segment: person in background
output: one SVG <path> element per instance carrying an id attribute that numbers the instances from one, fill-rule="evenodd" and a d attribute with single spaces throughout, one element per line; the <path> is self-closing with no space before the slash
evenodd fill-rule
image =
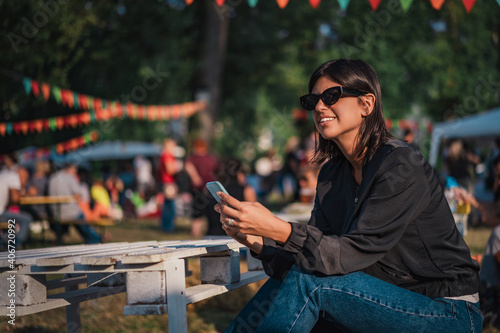
<path id="1" fill-rule="evenodd" d="M 145 198 L 145 193 L 150 189 L 155 187 L 155 183 L 153 175 L 153 170 L 151 162 L 148 159 L 141 155 L 138 155 L 133 161 L 137 190 L 143 199 Z"/>
<path id="2" fill-rule="evenodd" d="M 253 202 L 257 200 L 257 195 L 254 189 L 246 183 L 246 173 L 242 164 L 241 161 L 235 158 L 227 158 L 222 160 L 216 173 L 218 181 L 222 184 L 231 195 L 239 200 L 250 202 Z M 205 213 L 208 219 L 208 229 L 205 236 L 217 236 L 226 235 L 226 234 L 221 225 L 219 215 L 213 208 L 216 203 L 215 199 L 211 197 L 206 209 Z"/>
<path id="3" fill-rule="evenodd" d="M 174 151 L 177 146 L 175 140 L 169 138 L 164 140 L 163 147 L 159 163 L 159 169 L 160 179 L 164 196 L 163 211 L 162 209 L 160 224 L 160 228 L 163 232 L 170 233 L 175 232 L 175 221 L 176 213 L 175 200 L 178 190 L 175 180 L 175 176 L 177 172 L 177 166 L 176 159 L 174 155 Z"/>
<path id="4" fill-rule="evenodd" d="M 260 203 L 239 201 L 230 195 L 219 191 L 220 203 L 215 206 L 226 233 L 252 250 L 252 255 L 261 260 L 269 279 L 227 328 L 226 332 L 333 332 L 482 332 L 482 318 L 479 307 L 479 265 L 471 256 L 469 249 L 459 232 L 434 170 L 420 153 L 401 140 L 394 138 L 387 129 L 383 115 L 380 83 L 374 70 L 362 60 L 342 59 L 325 62 L 315 70 L 309 81 L 309 93 L 299 98 L 303 108 L 312 112 L 316 130 L 320 133 L 314 160 L 318 165 L 326 161 L 319 174 L 314 207 L 308 225 L 282 221 Z"/>
<path id="5" fill-rule="evenodd" d="M 481 287 L 480 292 L 481 306 L 481 310 L 484 316 L 484 324 L 492 325 L 500 329 L 500 154 L 492 161 L 493 171 L 493 182 L 492 187 L 494 195 L 494 202 L 483 202 L 478 200 L 471 194 L 462 188 L 454 188 L 455 196 L 460 203 L 464 202 L 470 204 L 481 212 L 481 220 L 483 223 L 493 227 L 484 252 L 482 256 L 480 273 Z"/>
<path id="6" fill-rule="evenodd" d="M 308 165 L 303 167 L 299 171 L 299 196 L 300 202 L 305 203 L 313 204 L 315 196 L 317 181 L 320 169 L 318 166 L 312 165 Z"/>
<path id="7" fill-rule="evenodd" d="M 447 157 L 445 161 L 449 176 L 454 177 L 457 181 L 459 185 L 467 189 L 469 192 L 472 191 L 475 174 L 475 165 L 479 162 L 479 158 L 472 153 L 467 151 L 462 140 L 455 140 L 450 143 Z"/>
<path id="8" fill-rule="evenodd" d="M 49 174 L 50 172 L 50 165 L 48 161 L 42 160 L 37 160 L 34 167 L 34 172 L 28 182 L 26 195 L 31 196 L 47 196 Z M 49 217 L 48 211 L 46 205 L 38 204 L 40 205 L 34 205 L 26 206 L 30 209 L 29 213 L 33 216 L 33 218 L 38 221 L 43 220 L 47 220 Z"/>
<path id="9" fill-rule="evenodd" d="M 15 230 L 16 230 L 14 242 L 9 241 L 8 232 L 2 233 L 0 236 L 0 246 L 6 250 L 8 250 L 8 245 L 12 245 L 16 248 L 20 248 L 27 241 L 32 221 L 32 216 L 24 212 L 15 213 L 8 211 L 9 205 L 18 203 L 20 197 L 21 183 L 17 168 L 12 168 L 6 165 L 4 169 L 0 171 L 0 221 L 4 222 L 15 221 Z M 7 159 L 12 160 L 9 156 Z"/>
<path id="10" fill-rule="evenodd" d="M 77 166 L 73 164 L 67 164 L 62 167 L 62 169 L 54 173 L 49 179 L 48 192 L 50 196 L 74 196 L 77 202 L 73 202 L 60 204 L 54 204 L 50 205 L 51 212 L 55 219 L 61 221 L 85 219 L 85 216 L 78 204 L 81 200 L 81 190 L 77 174 Z M 78 224 L 75 226 L 87 244 L 91 244 L 100 243 L 102 240 L 100 236 L 91 225 L 85 224 L 82 225 Z M 62 234 L 62 230 L 55 230 L 60 234 Z M 61 226 L 56 224 L 56 228 Z"/>
<path id="11" fill-rule="evenodd" d="M 203 218 L 206 214 L 207 208 L 211 198 L 205 187 L 206 182 L 216 181 L 216 173 L 218 168 L 219 162 L 216 157 L 209 153 L 208 144 L 203 139 L 195 139 L 193 142 L 192 153 L 186 158 L 185 165 L 185 169 L 191 179 L 191 183 L 193 195 L 193 202 L 192 210 L 193 218 L 191 226 L 191 237 L 198 238 L 202 236 L 203 222 Z"/>
<path id="12" fill-rule="evenodd" d="M 411 145 L 414 149 L 419 150 L 419 147 L 417 143 L 416 145 L 415 139 L 415 135 L 414 131 L 408 128 L 409 129 L 405 129 L 403 133 L 403 141 L 404 141 Z"/>

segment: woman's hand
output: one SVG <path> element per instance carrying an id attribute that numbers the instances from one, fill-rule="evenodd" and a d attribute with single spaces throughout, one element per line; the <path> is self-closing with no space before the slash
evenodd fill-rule
<path id="1" fill-rule="evenodd" d="M 291 232 L 291 228 L 290 224 L 276 217 L 269 210 L 259 203 L 255 202 L 242 202 L 227 194 L 218 191 L 218 194 L 221 199 L 220 203 L 213 208 L 221 214 L 221 222 L 227 234 L 239 241 L 245 236 L 252 235 L 264 237 L 272 239 L 282 244 L 286 242 Z"/>

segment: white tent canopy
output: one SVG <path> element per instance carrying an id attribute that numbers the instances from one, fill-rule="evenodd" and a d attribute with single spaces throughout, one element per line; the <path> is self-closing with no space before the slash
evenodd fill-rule
<path id="1" fill-rule="evenodd" d="M 429 161 L 432 166 L 436 166 L 441 140 L 449 138 L 461 138 L 484 137 L 491 137 L 500 136 L 500 107 L 475 115 L 458 119 L 453 121 L 438 123 L 434 125 L 431 142 Z"/>

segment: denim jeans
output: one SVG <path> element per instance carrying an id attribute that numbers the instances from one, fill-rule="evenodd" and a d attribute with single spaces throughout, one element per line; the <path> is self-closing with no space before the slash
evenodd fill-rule
<path id="1" fill-rule="evenodd" d="M 165 232 L 173 232 L 175 229 L 174 221 L 176 213 L 175 200 L 171 199 L 170 200 L 165 198 L 164 203 L 163 210 L 161 218 L 161 230 Z"/>
<path id="2" fill-rule="evenodd" d="M 264 332 L 268 333 L 291 332 L 357 332 L 382 333 L 393 332 L 397 333 L 408 332 L 437 332 L 441 333 L 482 332 L 482 316 L 478 304 L 442 298 L 431 298 L 396 286 L 361 272 L 356 272 L 341 276 L 333 276 L 319 277 L 308 273 L 294 266 L 283 281 L 271 278 L 267 281 L 232 322 L 225 332 Z M 324 329 L 317 329 L 321 324 Z M 326 331 L 325 326 L 330 327 Z"/>
<path id="3" fill-rule="evenodd" d="M 30 229 L 30 225 L 32 221 L 32 217 L 28 214 L 24 212 L 17 213 L 5 212 L 0 215 L 0 221 L 7 222 L 10 220 L 15 220 L 16 230 L 15 244 L 11 244 L 18 248 L 19 245 L 23 245 L 27 240 L 29 236 Z M 7 246 L 8 240 L 8 234 L 6 231 L 1 237 L 0 241 L 2 244 L 2 246 Z"/>

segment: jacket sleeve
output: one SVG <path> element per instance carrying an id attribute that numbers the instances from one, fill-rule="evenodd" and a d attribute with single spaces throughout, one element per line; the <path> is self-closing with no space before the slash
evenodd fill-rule
<path id="1" fill-rule="evenodd" d="M 292 233 L 287 241 L 280 250 L 290 254 L 298 265 L 305 270 L 327 275 L 344 274 L 364 269 L 382 259 L 385 255 L 401 238 L 410 222 L 416 219 L 430 202 L 430 187 L 425 173 L 423 157 L 415 157 L 411 149 L 398 148 L 387 156 L 371 179 L 364 180 L 370 182 L 365 198 L 360 202 L 359 212 L 352 222 L 352 226 L 348 232 L 340 236 L 329 234 L 325 215 L 336 213 L 324 210 L 327 204 L 316 205 L 310 223 L 306 225 L 292 223 Z"/>

